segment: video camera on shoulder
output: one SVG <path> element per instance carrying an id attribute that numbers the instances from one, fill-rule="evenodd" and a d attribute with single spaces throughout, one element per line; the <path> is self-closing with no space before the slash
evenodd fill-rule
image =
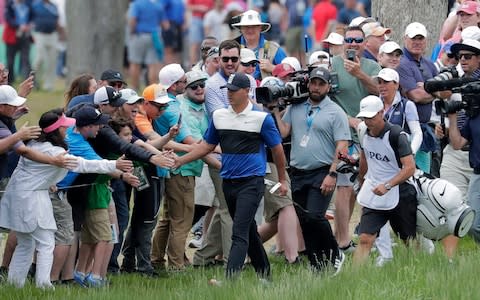
<path id="1" fill-rule="evenodd" d="M 309 95 L 308 88 L 308 83 L 309 79 L 307 70 L 302 70 L 295 73 L 294 77 L 289 82 L 285 83 L 285 86 L 265 86 L 256 88 L 256 96 L 257 102 L 267 106 L 275 102 L 280 98 L 284 99 L 283 104 L 286 105 L 301 103 L 307 100 Z"/>

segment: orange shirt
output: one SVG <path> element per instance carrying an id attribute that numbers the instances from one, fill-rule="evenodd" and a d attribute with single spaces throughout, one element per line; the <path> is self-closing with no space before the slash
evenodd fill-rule
<path id="1" fill-rule="evenodd" d="M 148 118 L 147 114 L 145 112 L 142 107 L 140 107 L 138 112 L 135 117 L 134 121 L 137 128 L 141 134 L 145 134 L 153 131 L 152 120 Z"/>

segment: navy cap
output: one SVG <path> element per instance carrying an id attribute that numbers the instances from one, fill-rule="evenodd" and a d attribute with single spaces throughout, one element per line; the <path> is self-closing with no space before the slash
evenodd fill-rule
<path id="1" fill-rule="evenodd" d="M 330 79 L 330 72 L 326 69 L 322 67 L 319 67 L 314 69 L 310 72 L 309 79 L 311 80 L 315 78 L 317 78 L 321 79 L 326 82 L 329 83 Z"/>
<path id="2" fill-rule="evenodd" d="M 101 80 L 105 80 L 109 82 L 113 82 L 117 81 L 121 82 L 126 85 L 127 84 L 124 79 L 121 73 L 115 70 L 109 69 L 107 70 L 105 70 L 101 75 Z"/>
<path id="3" fill-rule="evenodd" d="M 73 116 L 76 120 L 76 126 L 81 127 L 92 125 L 103 125 L 107 124 L 107 123 L 110 118 L 108 114 L 103 114 L 96 108 L 90 105 L 85 105 L 73 113 Z"/>
<path id="4" fill-rule="evenodd" d="M 229 76 L 227 83 L 225 86 L 221 86 L 220 88 L 228 88 L 229 90 L 236 91 L 243 88 L 250 88 L 250 80 L 246 74 L 240 73 L 237 72 Z"/>

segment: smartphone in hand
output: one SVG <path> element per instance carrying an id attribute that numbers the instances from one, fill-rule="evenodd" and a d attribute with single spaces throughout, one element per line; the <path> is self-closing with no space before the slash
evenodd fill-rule
<path id="1" fill-rule="evenodd" d="M 346 51 L 346 55 L 347 59 L 351 61 L 355 61 L 356 51 L 357 50 L 351 49 L 347 49 Z"/>
<path id="2" fill-rule="evenodd" d="M 180 128 L 182 121 L 182 115 L 180 112 L 179 117 L 177 123 L 178 127 Z"/>

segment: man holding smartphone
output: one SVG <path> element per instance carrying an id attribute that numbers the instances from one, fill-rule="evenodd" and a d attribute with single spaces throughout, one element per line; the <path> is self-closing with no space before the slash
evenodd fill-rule
<path id="1" fill-rule="evenodd" d="M 354 144 L 350 148 L 352 153 L 358 144 L 358 138 L 356 134 L 356 129 L 361 120 L 355 117 L 359 112 L 359 104 L 361 99 L 371 94 L 378 95 L 378 90 L 373 78 L 380 71 L 381 67 L 374 61 L 363 57 L 365 45 L 365 38 L 364 33 L 360 27 L 347 27 L 344 40 L 344 55 L 334 56 L 332 60 L 332 71 L 337 72 L 338 76 L 338 92 L 333 95 L 332 99 L 338 103 L 347 114 Z M 335 202 L 335 235 L 340 248 L 349 253 L 353 251 L 355 246 L 351 241 L 348 229 L 349 222 L 355 201 L 352 188 L 353 184 L 349 179 L 351 174 L 339 174 L 337 180 L 337 192 Z"/>

